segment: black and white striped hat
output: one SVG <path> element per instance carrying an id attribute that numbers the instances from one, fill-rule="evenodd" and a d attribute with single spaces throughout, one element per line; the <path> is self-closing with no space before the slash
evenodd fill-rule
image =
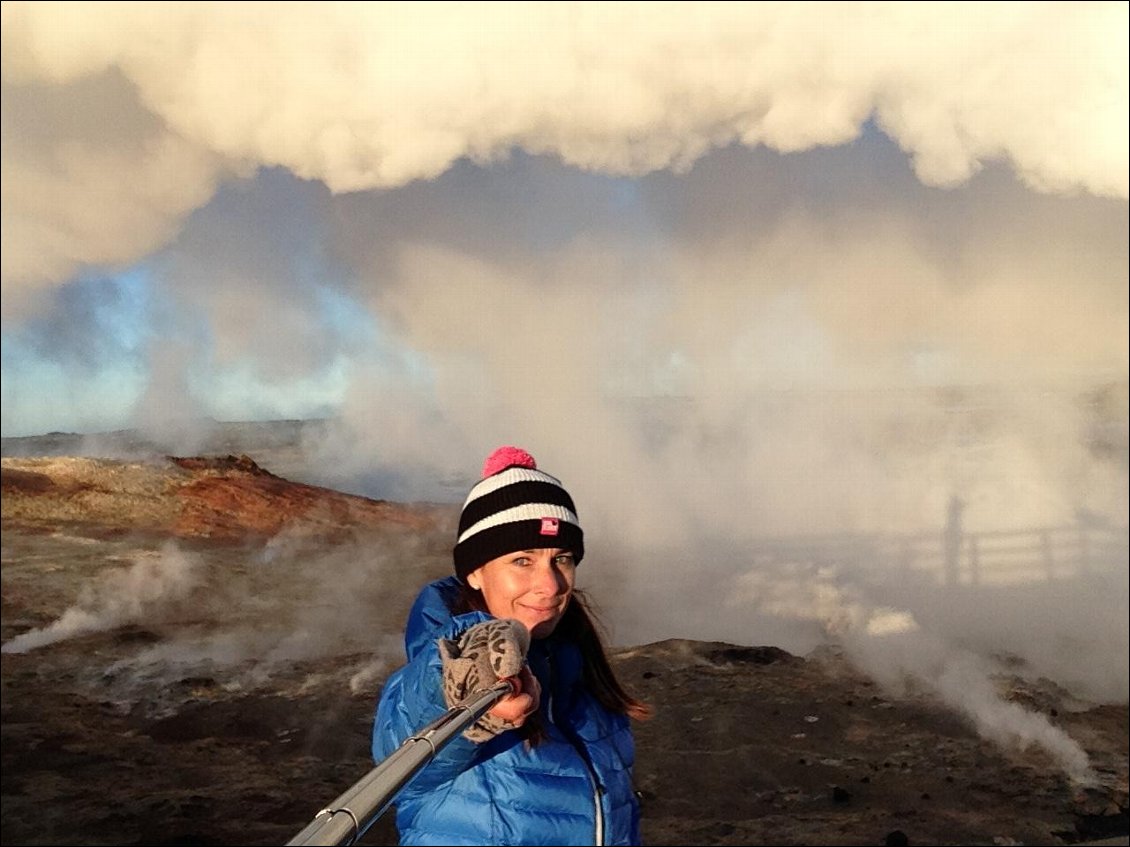
<path id="1" fill-rule="evenodd" d="M 572 552 L 578 564 L 584 555 L 583 534 L 572 499 L 558 479 L 537 469 L 535 460 L 526 451 L 513 447 L 500 447 L 484 462 L 483 477 L 470 491 L 462 510 L 454 553 L 455 574 L 462 579 L 482 565 L 505 554 L 526 549 L 559 548 Z"/>

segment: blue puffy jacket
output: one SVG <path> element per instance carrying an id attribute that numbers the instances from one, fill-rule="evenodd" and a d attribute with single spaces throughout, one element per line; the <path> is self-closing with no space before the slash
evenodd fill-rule
<path id="1" fill-rule="evenodd" d="M 626 845 L 639 843 L 639 811 L 631 780 L 634 750 L 628 718 L 605 710 L 582 686 L 582 656 L 574 643 L 552 636 L 532 642 L 527 661 L 542 687 L 541 714 L 548 737 L 532 748 L 512 730 L 479 745 L 457 735 L 397 796 L 397 823 L 403 845 Z M 450 577 L 425 586 L 411 610 L 405 634 L 408 663 L 390 676 L 382 691 L 373 731 L 372 754 L 378 763 L 397 749 L 406 738 L 447 711 L 441 687 L 441 662 L 435 640 L 455 637 L 490 616 L 477 612 L 454 616 L 448 608 L 458 594 L 457 580 Z"/>

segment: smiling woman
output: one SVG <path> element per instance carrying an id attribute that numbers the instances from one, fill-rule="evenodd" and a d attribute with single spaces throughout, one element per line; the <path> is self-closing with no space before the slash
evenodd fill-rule
<path id="1" fill-rule="evenodd" d="M 556 548 L 543 548 L 521 551 L 493 559 L 468 575 L 466 582 L 471 589 L 481 592 L 488 611 L 495 617 L 516 619 L 526 626 L 533 638 L 543 638 L 551 633 L 560 621 L 572 596 L 575 576 L 576 560 L 572 552 Z"/>
<path id="2" fill-rule="evenodd" d="M 518 686 L 453 743 L 448 744 L 397 798 L 401 844 L 639 844 L 639 805 L 631 783 L 635 749 L 628 718 L 646 719 L 650 709 L 623 689 L 612 670 L 602 641 L 575 583 L 576 570 L 584 555 L 584 538 L 574 503 L 560 480 L 541 471 L 527 452 L 506 446 L 491 454 L 463 506 L 454 554 L 455 575 L 425 586 L 410 612 L 406 633 L 407 665 L 392 675 L 383 690 L 373 730 L 373 755 L 378 762 L 393 753 L 410 735 L 466 698 L 502 678 L 513 678 Z"/>

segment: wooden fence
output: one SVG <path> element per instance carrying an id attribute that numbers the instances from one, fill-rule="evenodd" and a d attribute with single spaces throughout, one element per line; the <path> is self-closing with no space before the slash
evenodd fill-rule
<path id="1" fill-rule="evenodd" d="M 959 520 L 953 520 L 936 532 L 896 535 L 829 534 L 818 536 L 758 539 L 754 546 L 755 557 L 763 564 L 805 564 L 817 566 L 843 566 L 858 572 L 874 572 L 888 579 L 900 574 L 931 578 L 941 585 L 998 585 L 1079 578 L 1127 570 L 1130 546 L 1128 528 L 1084 519 L 1074 524 L 1023 529 L 976 532 L 964 532 Z"/>

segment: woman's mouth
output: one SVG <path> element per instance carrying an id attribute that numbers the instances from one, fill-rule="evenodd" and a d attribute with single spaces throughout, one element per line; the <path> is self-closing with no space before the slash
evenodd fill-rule
<path id="1" fill-rule="evenodd" d="M 550 606 L 543 607 L 531 606 L 525 606 L 526 609 L 536 615 L 551 615 L 556 614 L 559 608 L 557 604 Z"/>

